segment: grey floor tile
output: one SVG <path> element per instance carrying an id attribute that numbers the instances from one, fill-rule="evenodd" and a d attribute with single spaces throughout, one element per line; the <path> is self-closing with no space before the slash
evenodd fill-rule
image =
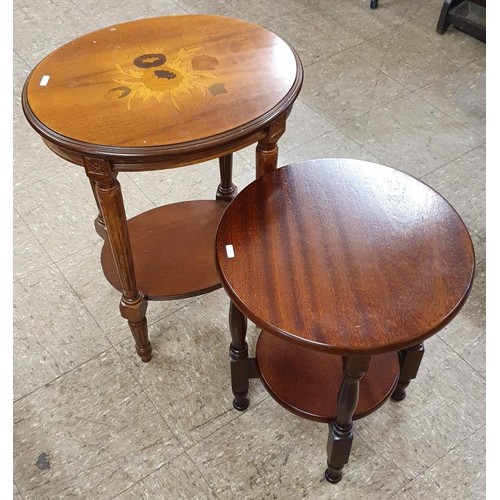
<path id="1" fill-rule="evenodd" d="M 481 57 L 425 87 L 417 91 L 417 95 L 437 108 L 441 111 L 469 128 L 477 134 L 484 138 L 486 137 L 486 61 L 485 57 Z"/>
<path id="2" fill-rule="evenodd" d="M 457 211 L 462 218 L 472 236 L 482 240 L 486 239 L 486 148 L 484 144 L 468 153 L 421 178 L 422 181 L 428 184 L 446 198 Z M 479 256 L 484 254 L 484 250 L 476 249 Z"/>
<path id="3" fill-rule="evenodd" d="M 63 163 L 65 170 L 38 182 L 32 183 L 24 183 L 14 190 L 14 205 L 32 232 L 52 259 L 56 261 L 90 245 L 99 239 L 93 228 L 93 221 L 96 215 L 96 206 L 89 183 L 82 168 L 75 165 Z"/>
<path id="4" fill-rule="evenodd" d="M 304 144 L 280 157 L 280 165 L 285 165 L 296 162 L 314 159 L 327 158 L 352 158 L 380 163 L 378 158 L 370 152 L 348 137 L 339 130 L 336 129 Z"/>
<path id="5" fill-rule="evenodd" d="M 472 238 L 474 246 L 476 259 L 476 262 L 480 262 L 486 258 L 486 236 L 480 236 L 477 234 L 472 234 Z"/>
<path id="6" fill-rule="evenodd" d="M 73 166 L 58 157 L 47 148 L 37 133 L 29 125 L 24 116 L 21 109 L 14 112 L 13 129 L 13 183 L 15 189 L 21 186 L 26 186 L 38 181 L 46 179 L 58 173 L 70 171 L 79 167 Z"/>
<path id="7" fill-rule="evenodd" d="M 425 33 L 432 34 L 436 31 L 437 24 L 443 4 L 443 0 L 422 0 L 418 2 L 414 2 L 406 0 L 385 0 L 380 3 L 386 13 L 396 24 L 411 23 L 411 25 L 422 29 Z"/>
<path id="8" fill-rule="evenodd" d="M 393 461 L 404 474 L 407 481 L 416 477 L 460 443 L 463 438 L 480 428 L 485 423 L 485 381 L 447 345 L 436 336 L 424 343 L 426 350 L 417 378 L 408 386 L 406 399 L 398 403 L 390 401 L 376 412 L 360 421 L 357 432 L 370 446 L 388 459 Z"/>
<path id="9" fill-rule="evenodd" d="M 21 98 L 22 90 L 24 83 L 30 72 L 30 67 L 14 50 L 13 55 L 13 115 L 18 116 L 22 115 L 21 102 Z"/>
<path id="10" fill-rule="evenodd" d="M 406 490 L 406 487 L 405 487 L 400 491 L 393 497 L 390 498 L 393 500 L 416 500 L 416 499 L 411 493 Z"/>
<path id="11" fill-rule="evenodd" d="M 485 45 L 471 37 L 460 34 L 461 38 L 457 40 L 441 36 L 436 33 L 427 33 L 410 22 L 399 26 L 392 30 L 361 44 L 352 49 L 356 54 L 400 83 L 406 88 L 413 91 L 429 84 L 455 71 L 473 61 L 485 55 Z"/>
<path id="12" fill-rule="evenodd" d="M 439 334 L 440 338 L 445 342 L 479 373 L 486 375 L 486 259 L 477 266 L 476 271 L 475 279 L 471 293 L 464 307 L 457 317 L 444 329 Z"/>
<path id="13" fill-rule="evenodd" d="M 408 491 L 416 498 L 421 498 L 466 499 L 480 500 L 486 497 L 486 479 L 485 475 L 486 455 L 486 427 L 483 427 L 471 435 L 462 437 L 466 438 L 460 444 L 414 480 L 407 487 Z"/>
<path id="14" fill-rule="evenodd" d="M 387 17 L 385 7 L 376 12 L 366 8 L 366 0 L 338 0 L 334 3 L 324 0 L 317 2 L 307 2 L 294 12 L 321 32 L 316 35 L 322 39 L 325 46 L 332 44 L 341 44 L 346 47 L 352 47 L 383 33 L 394 30 L 394 16 Z M 310 36 L 314 36 L 317 31 L 313 31 Z M 403 19 L 397 22 L 402 23 Z"/>
<path id="15" fill-rule="evenodd" d="M 343 125 L 349 121 L 366 113 L 375 108 L 402 96 L 408 92 L 401 84 L 391 78 L 357 55 L 352 50 L 347 50 L 315 64 L 307 68 L 307 73 L 301 93 L 301 99 L 336 127 Z"/>
<path id="16" fill-rule="evenodd" d="M 183 167 L 152 172 L 136 172 L 128 174 L 133 181 L 157 207 L 167 203 L 173 203 L 190 200 L 203 191 L 207 190 L 211 185 L 213 191 L 208 199 L 215 199 L 215 194 L 220 181 L 219 164 L 218 160 L 213 160 Z M 250 169 L 250 165 L 237 154 L 233 154 L 233 177 L 235 178 Z"/>
<path id="17" fill-rule="evenodd" d="M 284 9 L 278 18 L 274 13 L 269 12 L 267 18 L 263 20 L 262 24 L 267 28 L 274 32 L 291 45 L 297 52 L 305 68 L 319 61 L 324 60 L 335 54 L 342 52 L 346 47 L 336 38 L 332 37 L 326 42 L 324 33 L 320 32 L 314 23 L 300 16 L 297 11 Z"/>
<path id="18" fill-rule="evenodd" d="M 44 0 L 16 0 L 13 12 L 14 27 L 13 32 L 15 49 L 20 56 L 32 67 L 44 57 L 64 43 L 69 41 L 88 32 L 96 29 L 96 24 L 71 2 L 60 0 L 52 0 L 48 2 Z"/>
<path id="19" fill-rule="evenodd" d="M 111 498 L 182 453 L 182 449 L 174 436 L 115 352 L 111 350 L 51 383 L 14 405 L 14 441 L 16 452 L 14 458 L 14 479 L 25 499 L 82 498 Z"/>
<path id="20" fill-rule="evenodd" d="M 66 170 L 34 184 L 23 184 L 14 191 L 14 205 L 28 226 L 54 261 L 59 260 L 87 247 L 101 239 L 94 231 L 93 222 L 97 214 L 96 203 L 88 180 L 82 167 L 65 163 Z M 139 188 L 129 179 L 128 175 L 119 175 L 126 211 L 129 218 L 154 206 Z"/>
<path id="21" fill-rule="evenodd" d="M 341 127 L 341 131 L 378 157 L 385 165 L 402 170 L 419 178 L 483 144 L 483 139 L 465 127 L 414 95 L 408 95 L 375 109 L 361 117 L 352 121 Z"/>
<path id="22" fill-rule="evenodd" d="M 14 341 L 13 345 L 14 363 L 14 396 L 15 400 L 31 392 L 109 348 L 110 344 L 98 326 L 58 270 L 52 265 L 19 280 L 14 286 L 14 304 L 13 319 Z"/>
<path id="23" fill-rule="evenodd" d="M 13 267 L 13 277 L 15 281 L 31 273 L 50 265 L 52 261 L 48 255 L 16 211 L 14 209 L 13 236 L 13 254 L 14 258 Z"/>
<path id="24" fill-rule="evenodd" d="M 279 153 L 280 157 L 302 145 L 331 131 L 334 127 L 318 113 L 313 110 L 299 99 L 295 103 L 291 113 L 287 120 L 286 131 L 278 142 Z M 238 153 L 251 165 L 255 165 L 256 148 L 256 144 L 246 148 Z"/>
<path id="25" fill-rule="evenodd" d="M 171 498 L 172 499 L 201 500 L 217 500 L 217 498 L 187 455 L 183 454 L 161 468 L 123 493 L 117 496 L 115 500 L 153 499 L 158 500 Z"/>
<path id="26" fill-rule="evenodd" d="M 15 484 L 14 482 L 13 487 L 13 500 L 22 500 L 22 497 L 19 491 L 19 490 Z"/>
<path id="27" fill-rule="evenodd" d="M 133 350 L 129 339 L 116 347 L 118 351 L 170 427 L 186 449 L 242 414 L 233 409 L 230 382 L 228 351 L 230 340 L 227 324 L 227 308 L 220 312 L 209 310 L 209 303 L 197 301 L 153 325 L 150 329 L 150 336 L 153 347 L 153 357 L 150 363 L 143 364 Z M 260 384 L 254 383 L 251 390 L 252 401 L 257 402 L 268 395 Z"/>
<path id="28" fill-rule="evenodd" d="M 103 273 L 100 261 L 102 243 L 101 241 L 57 262 L 57 266 L 87 309 L 103 331 L 105 335 L 113 345 L 117 344 L 132 336 L 126 320 L 120 316 L 119 307 L 121 293 L 113 287 L 106 279 Z M 149 326 L 195 300 L 195 298 L 181 300 L 163 301 L 149 301 L 147 315 Z M 131 350 L 135 352 L 132 345 Z"/>
<path id="29" fill-rule="evenodd" d="M 269 2 L 266 0 L 254 0 L 251 2 L 244 0 L 233 0 L 230 2 L 223 0 L 184 0 L 176 2 L 190 14 L 209 14 L 222 15 L 242 19 L 246 21 L 256 23 L 266 27 L 267 21 L 269 17 Z"/>
<path id="30" fill-rule="evenodd" d="M 96 25 L 96 29 L 142 18 L 160 16 L 186 14 L 184 9 L 182 3 L 178 4 L 173 0 L 145 0 L 138 2 L 131 0 L 107 0 L 104 4 L 98 0 L 87 0 L 84 2 L 79 2 L 75 0 L 71 0 L 75 7 L 83 10 L 87 15 L 93 19 Z M 99 16 L 93 16 L 98 10 Z"/>
<path id="31" fill-rule="evenodd" d="M 358 499 L 362 498 L 385 499 L 402 488 L 401 473 L 395 465 L 384 459 L 357 436 L 354 440 L 351 456 L 341 483 L 336 487 L 325 481 L 327 425 L 308 421 L 292 415 L 281 407 L 269 397 L 259 405 L 252 405 L 247 412 L 188 451 L 198 468 L 221 500 L 243 497 L 249 499 L 272 498 L 278 499 L 303 498 L 315 499 L 346 498 Z"/>

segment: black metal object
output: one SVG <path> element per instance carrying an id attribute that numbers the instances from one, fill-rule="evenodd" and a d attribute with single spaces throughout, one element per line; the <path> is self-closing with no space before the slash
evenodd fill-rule
<path id="1" fill-rule="evenodd" d="M 486 43 L 486 0 L 445 0 L 442 7 L 436 30 L 440 34 L 444 34 L 450 25 L 450 24 L 481 41 Z M 483 15 L 478 15 L 476 11 L 481 11 L 484 9 Z"/>

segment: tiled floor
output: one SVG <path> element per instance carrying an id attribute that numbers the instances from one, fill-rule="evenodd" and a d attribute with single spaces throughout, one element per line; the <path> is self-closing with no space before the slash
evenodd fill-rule
<path id="1" fill-rule="evenodd" d="M 485 492 L 485 45 L 451 27 L 443 37 L 434 33 L 442 0 L 381 0 L 378 11 L 369 10 L 369 0 L 105 0 L 14 0 L 14 257 L 14 499 L 99 498 L 278 499 L 481 499 Z M 278 406 L 256 380 L 251 383 L 251 409 L 241 414 L 232 409 L 229 382 L 227 312 L 228 300 L 220 290 L 199 298 L 150 304 L 148 317 L 155 356 L 149 364 L 142 364 L 134 352 L 130 333 L 118 311 L 119 294 L 104 279 L 100 266 L 100 240 L 93 231 L 94 203 L 84 171 L 52 155 L 28 125 L 18 104 L 22 83 L 35 63 L 59 45 L 90 30 L 134 18 L 183 13 L 215 13 L 235 16 L 262 24 L 288 40 L 301 54 L 305 68 L 305 84 L 280 144 L 280 164 L 316 157 L 351 157 L 371 160 L 407 171 L 433 186 L 452 202 L 467 224 L 476 246 L 477 274 L 472 296 L 457 318 L 429 342 L 418 379 L 411 384 L 406 400 L 399 404 L 388 402 L 379 411 L 355 424 L 356 437 L 344 480 L 334 487 L 323 480 L 327 426 L 299 419 Z M 171 171 L 121 176 L 128 216 L 174 200 L 213 197 L 218 180 L 216 162 Z M 253 178 L 253 152 L 249 148 L 236 155 L 236 182 L 241 188 Z M 257 331 L 251 327 L 252 348 Z"/>

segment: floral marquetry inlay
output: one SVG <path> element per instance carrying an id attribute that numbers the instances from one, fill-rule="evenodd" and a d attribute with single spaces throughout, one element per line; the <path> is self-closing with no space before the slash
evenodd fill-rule
<path id="1" fill-rule="evenodd" d="M 180 49 L 177 54 L 171 56 L 157 50 L 150 50 L 137 56 L 133 60 L 133 66 L 127 67 L 115 63 L 118 75 L 114 80 L 118 85 L 110 89 L 104 96 L 109 100 L 125 100 L 127 104 L 127 109 L 131 109 L 133 99 L 141 99 L 145 101 L 153 99 L 160 103 L 163 99 L 167 98 L 177 110 L 181 111 L 183 99 L 190 98 L 197 93 L 204 98 L 221 94 L 227 93 L 224 83 L 220 82 L 215 72 L 219 63 L 216 57 L 201 52 L 203 48 L 194 48 L 190 50 Z"/>
<path id="2" fill-rule="evenodd" d="M 195 152 L 221 140 L 223 136 L 251 136 L 258 129 L 265 128 L 288 107 L 301 86 L 302 72 L 296 52 L 275 34 L 262 27 L 245 21 L 224 16 L 198 15 L 175 15 L 140 19 L 109 26 L 79 37 L 63 45 L 44 58 L 33 70 L 23 92 L 23 106 L 43 135 L 72 151 L 82 147 L 86 156 L 98 156 L 106 159 L 116 154 L 125 165 L 129 148 L 151 148 L 154 161 L 158 161 L 164 146 L 171 153 L 177 145 L 196 144 Z"/>

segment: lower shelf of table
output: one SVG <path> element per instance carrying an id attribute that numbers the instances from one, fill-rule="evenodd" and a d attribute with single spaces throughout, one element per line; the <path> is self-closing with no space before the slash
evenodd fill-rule
<path id="1" fill-rule="evenodd" d="M 330 422 L 336 419 L 337 405 L 337 397 L 342 380 L 342 357 L 302 346 L 262 330 L 257 343 L 256 356 L 261 379 L 263 384 L 274 399 L 286 409 L 299 416 L 319 422 Z M 363 417 L 373 412 L 387 400 L 396 386 L 399 374 L 399 365 L 397 352 L 373 355 L 368 371 L 360 381 L 359 400 L 354 416 L 355 419 Z"/>
<path id="2" fill-rule="evenodd" d="M 130 219 L 128 225 L 136 278 L 138 289 L 150 300 L 163 300 L 184 298 L 202 294 L 221 287 L 214 263 L 214 243 L 216 228 L 228 203 L 219 201 L 205 200 L 195 200 L 167 205 L 150 210 Z M 106 240 L 101 253 L 101 261 L 104 273 L 109 282 L 118 290 L 122 289 L 108 240 Z"/>

